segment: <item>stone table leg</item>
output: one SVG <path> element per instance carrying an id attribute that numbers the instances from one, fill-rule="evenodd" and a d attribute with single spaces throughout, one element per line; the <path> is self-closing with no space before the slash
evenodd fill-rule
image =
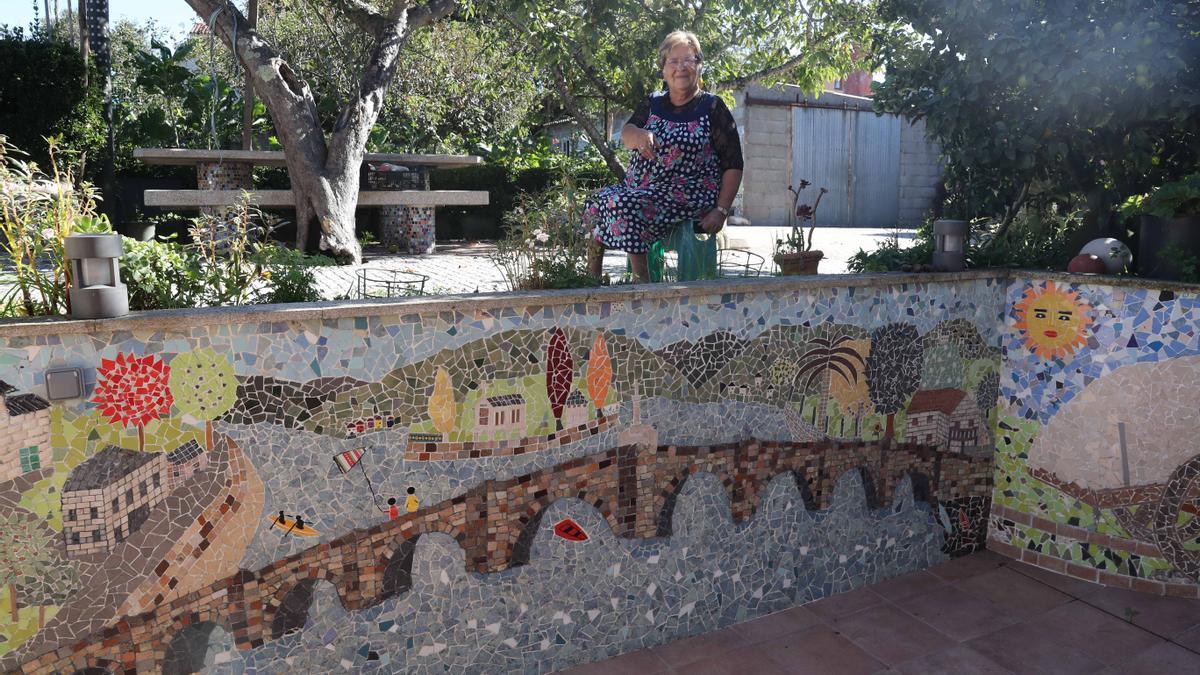
<path id="1" fill-rule="evenodd" d="M 435 221 L 435 207 L 403 207 L 406 212 L 406 248 L 409 253 L 422 254 L 429 254 L 434 252 L 436 242 Z"/>
<path id="2" fill-rule="evenodd" d="M 221 162 L 200 162 L 197 166 L 198 190 L 253 190 L 252 164 L 237 162 L 223 161 Z M 215 208 L 207 207 L 200 209 L 200 215 L 218 215 L 224 212 L 225 208 L 219 207 Z"/>

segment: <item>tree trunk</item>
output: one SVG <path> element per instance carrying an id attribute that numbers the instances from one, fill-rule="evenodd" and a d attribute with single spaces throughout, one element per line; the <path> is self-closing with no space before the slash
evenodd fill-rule
<path id="1" fill-rule="evenodd" d="M 210 420 L 206 420 L 205 427 L 205 433 L 206 451 L 211 451 L 213 447 L 213 422 Z"/>
<path id="2" fill-rule="evenodd" d="M 11 618 L 14 626 L 19 620 L 16 583 L 10 583 L 9 587 L 11 610 Z"/>
<path id="3" fill-rule="evenodd" d="M 45 619 L 46 605 L 39 605 L 38 610 L 38 627 L 39 631 L 45 627 Z"/>
<path id="4" fill-rule="evenodd" d="M 894 423 L 895 413 L 893 412 L 887 414 L 886 421 L 886 426 L 884 440 L 890 442 L 894 434 Z"/>
<path id="5" fill-rule="evenodd" d="M 144 452 L 145 448 L 145 433 L 143 425 L 137 425 L 138 441 L 138 448 L 139 452 Z"/>

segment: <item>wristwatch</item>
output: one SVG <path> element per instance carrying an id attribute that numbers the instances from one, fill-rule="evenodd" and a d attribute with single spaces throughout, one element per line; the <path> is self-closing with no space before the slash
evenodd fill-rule
<path id="1" fill-rule="evenodd" d="M 719 205 L 715 206 L 715 210 L 723 214 L 727 219 L 731 214 L 730 210 L 724 207 Z"/>

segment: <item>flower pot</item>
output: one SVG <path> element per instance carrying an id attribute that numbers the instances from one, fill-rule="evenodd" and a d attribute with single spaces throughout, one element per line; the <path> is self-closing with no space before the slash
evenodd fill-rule
<path id="1" fill-rule="evenodd" d="M 1166 280 L 1182 280 L 1189 258 L 1200 258 L 1200 215 L 1183 216 L 1169 219 L 1146 215 L 1140 217 L 1139 235 L 1138 270 L 1141 276 Z M 1194 263 L 1200 268 L 1200 259 Z"/>
<path id="2" fill-rule="evenodd" d="M 778 266 L 782 275 L 786 276 L 818 274 L 818 265 L 823 256 L 823 251 L 810 251 L 806 252 L 776 254 L 774 259 Z"/>
<path id="3" fill-rule="evenodd" d="M 118 229 L 119 233 L 124 236 L 140 241 L 150 241 L 155 238 L 156 230 L 156 223 L 143 221 L 124 222 Z"/>

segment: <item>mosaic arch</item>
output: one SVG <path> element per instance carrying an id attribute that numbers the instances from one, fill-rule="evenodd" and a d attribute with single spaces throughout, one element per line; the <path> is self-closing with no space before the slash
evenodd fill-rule
<path id="1" fill-rule="evenodd" d="M 875 282 L 824 289 L 779 284 L 745 292 L 686 296 L 613 294 L 511 306 L 465 301 L 449 309 L 282 321 L 167 328 L 134 322 L 106 333 L 0 337 L 7 428 L 0 497 L 8 513 L 0 546 L 38 552 L 19 575 L 39 582 L 0 585 L 0 669 L 32 663 L 119 663 L 140 669 L 178 668 L 309 668 L 317 672 L 370 666 L 410 670 L 559 668 L 732 623 L 935 563 L 983 545 L 989 502 L 1006 280 L 969 277 L 946 283 Z M 89 391 L 84 399 L 52 404 L 41 396 L 45 369 L 65 365 L 83 368 Z"/>

